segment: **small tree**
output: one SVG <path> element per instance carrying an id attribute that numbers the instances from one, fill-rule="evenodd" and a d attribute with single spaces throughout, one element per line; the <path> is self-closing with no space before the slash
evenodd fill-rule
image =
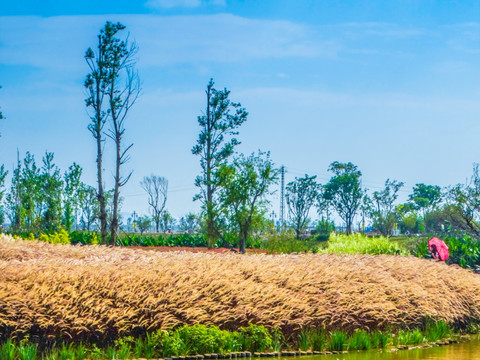
<path id="1" fill-rule="evenodd" d="M 139 231 L 141 231 L 140 232 L 142 236 L 144 232 L 150 229 L 152 223 L 152 219 L 148 216 L 143 216 L 139 217 L 137 222 Z"/>
<path id="2" fill-rule="evenodd" d="M 163 232 L 165 232 L 172 231 L 172 230 L 175 225 L 176 221 L 173 217 L 168 211 L 169 210 L 164 210 L 161 215 L 160 227 Z"/>
<path id="3" fill-rule="evenodd" d="M 362 201 L 365 191 L 362 189 L 360 179 L 362 174 L 353 163 L 341 163 L 336 161 L 331 164 L 328 170 L 334 174 L 334 175 L 326 185 L 324 195 L 325 199 L 331 202 L 332 206 L 338 214 L 346 223 L 346 233 L 351 235 L 353 221 L 356 213 Z"/>
<path id="4" fill-rule="evenodd" d="M 3 204 L 3 199 L 5 194 L 5 190 L 4 186 L 6 177 L 8 173 L 9 172 L 5 170 L 3 163 L 0 167 L 0 231 L 1 231 L 5 218 L 5 214 Z"/>
<path id="5" fill-rule="evenodd" d="M 42 195 L 42 229 L 48 232 L 52 232 L 56 231 L 60 228 L 62 216 L 62 206 L 63 184 L 61 177 L 59 168 L 53 163 L 54 155 L 53 153 L 46 152 L 45 156 L 42 159 L 43 163 L 42 172 L 40 179 L 42 186 L 41 197 Z"/>
<path id="6" fill-rule="evenodd" d="M 290 217 L 296 234 L 296 239 L 300 238 L 300 236 L 306 229 L 310 220 L 308 218 L 310 210 L 317 200 L 319 196 L 319 186 L 316 181 L 316 176 L 309 177 L 307 174 L 302 178 L 295 178 L 295 181 L 288 183 L 286 187 L 286 199 Z"/>
<path id="7" fill-rule="evenodd" d="M 397 212 L 394 204 L 398 197 L 398 191 L 404 186 L 404 182 L 399 182 L 395 180 L 391 181 L 388 178 L 385 183 L 385 188 L 381 191 L 375 191 L 373 194 L 373 206 L 372 217 L 374 221 L 374 226 L 384 235 L 390 234 L 394 227 L 394 225 L 397 221 Z"/>
<path id="8" fill-rule="evenodd" d="M 441 190 L 440 186 L 428 185 L 422 183 L 416 184 L 413 188 L 413 193 L 409 196 L 409 200 L 413 201 L 417 209 L 422 213 L 424 222 L 425 223 L 427 213 L 434 210 L 439 203 L 441 202 L 442 198 Z"/>
<path id="9" fill-rule="evenodd" d="M 182 231 L 186 231 L 187 233 L 191 234 L 197 231 L 198 229 L 199 224 L 198 220 L 198 216 L 192 213 L 190 213 L 180 219 L 180 223 L 179 226 Z"/>
<path id="10" fill-rule="evenodd" d="M 95 188 L 91 186 L 81 183 L 79 187 L 78 194 L 78 204 L 80 211 L 80 221 L 81 227 L 85 230 L 90 231 L 95 222 L 99 217 L 100 210 L 100 206 Z"/>
<path id="11" fill-rule="evenodd" d="M 220 199 L 224 213 L 237 230 L 240 244 L 239 248 L 241 253 L 245 253 L 246 249 L 246 241 L 249 234 L 256 222 L 264 223 L 263 218 L 266 211 L 266 206 L 268 202 L 265 197 L 271 193 L 269 189 L 271 185 L 277 182 L 279 169 L 275 169 L 271 161 L 268 153 L 263 153 L 259 152 L 258 155 L 253 154 L 248 157 L 241 155 L 233 160 L 233 165 L 224 165 L 218 170 L 218 175 L 220 190 Z"/>
<path id="12" fill-rule="evenodd" d="M 205 113 L 197 118 L 199 124 L 201 128 L 197 143 L 192 149 L 192 154 L 200 156 L 200 163 L 202 170 L 202 174 L 195 179 L 195 185 L 200 188 L 200 193 L 195 196 L 193 200 L 201 200 L 203 213 L 205 218 L 207 238 L 209 246 L 213 246 L 215 240 L 221 237 L 218 227 L 218 218 L 219 210 L 216 204 L 216 192 L 218 182 L 216 176 L 216 171 L 221 165 L 226 163 L 227 159 L 233 154 L 235 146 L 241 143 L 234 136 L 238 134 L 237 130 L 247 119 L 248 114 L 244 108 L 242 108 L 240 103 L 233 103 L 228 99 L 230 93 L 227 89 L 221 90 L 217 90 L 213 87 L 214 83 L 212 78 L 207 86 L 206 92 L 207 102 Z"/>
<path id="13" fill-rule="evenodd" d="M 152 216 L 153 220 L 155 224 L 156 232 L 159 232 L 161 216 L 162 212 L 165 207 L 167 199 L 168 185 L 168 181 L 166 178 L 158 176 L 152 174 L 148 177 L 144 177 L 141 183 L 142 188 L 147 192 L 148 196 L 148 203 L 151 208 Z"/>
<path id="14" fill-rule="evenodd" d="M 79 192 L 81 188 L 81 182 L 82 168 L 78 164 L 74 163 L 69 168 L 64 174 L 64 189 L 63 212 L 63 225 L 67 231 L 71 231 L 72 227 L 75 222 L 77 212 L 79 205 Z"/>

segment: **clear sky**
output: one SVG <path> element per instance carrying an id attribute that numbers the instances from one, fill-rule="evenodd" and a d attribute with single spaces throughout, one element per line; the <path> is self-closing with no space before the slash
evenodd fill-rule
<path id="1" fill-rule="evenodd" d="M 275 163 L 287 167 L 286 181 L 305 174 L 316 175 L 323 184 L 330 178 L 327 169 L 332 161 L 353 162 L 363 172 L 363 184 L 372 191 L 379 190 L 387 178 L 406 182 L 402 197 L 406 198 L 415 183 L 446 186 L 462 182 L 471 175 L 473 162 L 480 162 L 480 1 L 418 1 L 254 0 L 34 1 L 0 1 L 0 107 L 6 119 L 0 123 L 0 160 L 10 171 L 15 165 L 17 148 L 22 158 L 27 150 L 35 154 L 38 163 L 46 150 L 54 152 L 57 165 L 64 171 L 74 160 L 84 168 L 84 182 L 95 185 L 95 143 L 87 129 L 89 119 L 85 109 L 83 82 L 88 69 L 83 57 L 86 48 L 95 46 L 96 36 L 106 20 L 123 22 L 139 47 L 137 67 L 142 81 L 142 96 L 131 112 L 127 124 L 126 140 L 135 143 L 124 171 L 133 170 L 133 176 L 122 192 L 124 198 L 123 213 L 147 213 L 146 195 L 139 184 L 143 176 L 154 174 L 166 176 L 170 186 L 167 207 L 176 218 L 200 208 L 191 200 L 196 191 L 192 183 L 200 170 L 199 159 L 191 154 L 199 129 L 196 118 L 205 106 L 205 87 L 211 77 L 218 87 L 231 89 L 231 99 L 242 103 L 250 116 L 240 130 L 238 150 L 247 154 L 257 150 L 269 150 Z M 108 144 L 105 165 L 107 186 L 112 186 L 113 155 Z M 272 203 L 278 214 L 277 194 Z"/>

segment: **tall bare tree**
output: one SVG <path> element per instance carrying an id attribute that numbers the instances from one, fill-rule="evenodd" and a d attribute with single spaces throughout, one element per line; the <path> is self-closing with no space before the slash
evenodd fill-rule
<path id="1" fill-rule="evenodd" d="M 152 218 L 155 223 L 156 232 L 159 232 L 162 211 L 164 210 L 166 203 L 167 199 L 168 185 L 168 181 L 166 178 L 158 176 L 152 174 L 148 177 L 144 177 L 140 184 L 141 184 L 142 188 L 147 192 L 148 196 L 148 202 L 152 212 Z"/>
<path id="2" fill-rule="evenodd" d="M 109 84 L 108 93 L 110 116 L 110 128 L 106 135 L 113 140 L 115 145 L 115 165 L 113 207 L 112 217 L 110 225 L 111 239 L 113 246 L 116 242 L 119 221 L 118 214 L 119 209 L 120 189 L 127 183 L 131 176 L 132 172 L 124 177 L 121 174 L 121 166 L 125 164 L 129 159 L 128 151 L 133 147 L 133 143 L 126 146 L 122 144 L 123 137 L 125 133 L 125 122 L 130 109 L 134 105 L 141 92 L 139 76 L 135 69 L 136 57 L 138 49 L 135 43 L 128 45 L 128 40 L 122 40 L 115 38 L 112 45 L 109 49 L 110 62 L 109 71 Z M 122 30 L 126 28 L 122 25 L 117 23 L 117 29 Z"/>
<path id="3" fill-rule="evenodd" d="M 114 192 L 113 207 L 110 225 L 111 236 L 110 238 L 111 244 L 115 244 L 118 222 L 119 190 L 128 180 L 131 174 L 124 178 L 120 175 L 120 168 L 128 159 L 127 153 L 133 144 L 122 149 L 122 141 L 125 130 L 125 122 L 128 113 L 138 97 L 140 90 L 138 74 L 134 70 L 135 58 L 137 51 L 136 43 L 129 45 L 128 40 L 122 40 L 116 37 L 117 33 L 125 29 L 124 24 L 107 22 L 98 36 L 98 45 L 95 53 L 90 47 L 86 50 L 85 58 L 91 72 L 87 76 L 84 84 L 87 94 L 86 105 L 90 112 L 91 123 L 87 126 L 96 141 L 97 151 L 97 171 L 98 189 L 97 196 L 101 210 L 99 215 L 102 243 L 108 243 L 108 223 L 103 175 L 103 148 L 105 140 L 104 135 L 104 126 L 109 118 L 111 127 L 106 135 L 115 141 L 116 167 L 114 178 Z"/>
<path id="4" fill-rule="evenodd" d="M 105 108 L 104 101 L 107 92 L 109 75 L 107 50 L 112 46 L 113 38 L 118 30 L 118 26 L 107 22 L 104 28 L 99 32 L 96 53 L 89 47 L 85 54 L 85 59 L 91 71 L 86 77 L 84 84 L 86 89 L 87 97 L 85 100 L 87 109 L 91 109 L 89 114 L 91 120 L 88 129 L 96 141 L 97 153 L 97 179 L 98 185 L 97 196 L 99 204 L 99 213 L 100 227 L 102 243 L 107 243 L 107 220 L 105 196 L 103 176 L 103 146 L 105 139 L 103 135 L 103 129 L 109 113 Z"/>

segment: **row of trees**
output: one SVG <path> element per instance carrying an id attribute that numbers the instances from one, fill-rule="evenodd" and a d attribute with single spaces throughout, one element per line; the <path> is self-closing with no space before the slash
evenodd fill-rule
<path id="1" fill-rule="evenodd" d="M 374 191 L 369 195 L 367 189 L 361 187 L 361 173 L 356 166 L 351 163 L 343 163 L 335 162 L 330 165 L 329 171 L 334 174 L 326 185 L 316 183 L 316 176 L 306 175 L 287 184 L 286 191 L 286 199 L 289 211 L 289 225 L 294 229 L 298 238 L 304 232 L 310 221 L 309 217 L 312 209 L 316 208 L 318 214 L 327 222 L 331 221 L 331 212 L 335 211 L 345 224 L 347 234 L 353 230 L 355 216 L 361 216 L 360 227 L 364 229 L 366 221 L 371 221 L 373 230 L 386 235 L 392 234 L 393 230 L 397 230 L 408 233 L 452 231 L 463 231 L 480 238 L 480 228 L 479 224 L 480 212 L 480 184 L 479 167 L 475 164 L 471 180 L 466 184 L 460 184 L 442 189 L 440 186 L 420 183 L 414 186 L 407 202 L 398 204 L 399 191 L 404 187 L 404 183 L 399 181 L 387 179 L 384 186 L 381 190 Z"/>
<path id="2" fill-rule="evenodd" d="M 85 78 L 84 87 L 86 94 L 85 104 L 91 118 L 88 128 L 96 143 L 97 188 L 93 188 L 80 181 L 82 169 L 75 163 L 62 175 L 54 163 L 52 153 L 46 153 L 42 160 L 42 167 L 37 167 L 33 155 L 28 153 L 13 172 L 12 185 L 8 194 L 5 188 L 6 171 L 3 164 L 0 168 L 0 218 L 2 224 L 6 213 L 15 231 L 54 231 L 61 226 L 71 230 L 74 222 L 80 222 L 83 229 L 99 228 L 103 244 L 115 244 L 120 223 L 121 189 L 130 179 L 131 172 L 124 176 L 123 166 L 129 160 L 129 151 L 133 145 L 124 143 L 128 113 L 140 95 L 140 82 L 135 66 L 138 49 L 136 44 L 128 41 L 128 36 L 118 37 L 126 29 L 122 24 L 107 22 L 98 35 L 98 42 L 94 49 L 88 48 L 84 56 L 90 71 Z M 278 180 L 279 170 L 274 165 L 268 152 L 259 152 L 246 155 L 237 153 L 239 128 L 247 121 L 248 113 L 241 105 L 229 99 L 230 91 L 216 89 L 211 79 L 206 88 L 206 104 L 204 112 L 197 119 L 200 129 L 198 139 L 191 152 L 199 158 L 201 173 L 194 181 L 200 192 L 193 199 L 201 203 L 201 215 L 190 214 L 180 220 L 179 225 L 186 231 L 194 231 L 198 226 L 207 236 L 210 246 L 234 233 L 241 251 L 245 251 L 246 241 L 252 232 L 265 230 L 272 222 L 267 220 L 268 198 Z M 328 229 L 334 211 L 345 222 L 347 234 L 352 231 L 355 219 L 361 216 L 363 224 L 370 219 L 374 229 L 388 235 L 397 226 L 403 231 L 419 232 L 447 225 L 480 236 L 480 229 L 477 222 L 480 209 L 480 180 L 476 166 L 470 183 L 445 189 L 433 185 L 417 184 L 405 204 L 397 204 L 398 194 L 405 183 L 387 179 L 384 188 L 370 194 L 361 184 L 361 171 L 352 163 L 333 162 L 327 170 L 333 175 L 325 185 L 317 183 L 316 176 L 306 175 L 287 184 L 286 191 L 289 225 L 294 229 L 297 237 L 301 236 L 309 224 L 311 211 L 314 207 Z M 140 230 L 149 229 L 153 222 L 156 231 L 171 229 L 175 221 L 166 209 L 168 182 L 165 178 L 153 174 L 144 178 L 140 184 L 147 194 L 152 216 L 142 216 L 137 222 Z M 114 188 L 106 191 L 104 181 L 104 145 L 108 139 L 114 146 Z"/>
<path id="3" fill-rule="evenodd" d="M 95 189 L 81 181 L 82 168 L 77 164 L 73 163 L 63 175 L 54 162 L 54 154 L 47 151 L 42 159 L 41 167 L 37 165 L 34 155 L 28 152 L 22 162 L 18 158 L 17 165 L 13 172 L 10 191 L 6 192 L 5 183 L 7 172 L 2 164 L 0 168 L 0 224 L 4 223 L 7 215 L 13 231 L 24 232 L 53 232 L 62 227 L 70 231 L 76 223 L 80 223 L 83 228 L 88 229 L 92 228 L 98 216 L 98 207 Z"/>

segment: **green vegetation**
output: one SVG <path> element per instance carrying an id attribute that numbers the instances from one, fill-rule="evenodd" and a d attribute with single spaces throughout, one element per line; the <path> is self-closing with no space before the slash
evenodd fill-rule
<path id="1" fill-rule="evenodd" d="M 362 254 L 369 254 L 373 255 L 388 254 L 396 255 L 403 254 L 407 254 L 399 246 L 391 241 L 387 238 L 382 236 L 378 237 L 370 237 L 360 234 L 353 234 L 348 236 L 343 234 L 332 234 L 328 242 L 328 247 L 321 252 L 328 253 Z"/>
<path id="2" fill-rule="evenodd" d="M 447 264 L 456 264 L 466 268 L 475 268 L 480 266 L 480 240 L 467 235 L 462 236 L 452 236 L 442 237 L 449 249 L 449 259 L 445 260 Z M 428 258 L 430 255 L 428 248 L 428 241 L 426 238 L 422 241 L 418 241 L 413 252 L 416 256 Z"/>
<path id="3" fill-rule="evenodd" d="M 114 343 L 101 348 L 94 344 L 59 343 L 44 347 L 29 342 L 25 339 L 16 344 L 10 338 L 0 346 L 0 360 L 23 360 L 50 359 L 62 360 L 151 358 L 215 353 L 220 354 L 242 351 L 256 352 L 279 351 L 283 346 L 293 349 L 317 351 L 332 351 L 384 349 L 391 345 L 395 346 L 414 345 L 437 341 L 452 335 L 452 331 L 444 321 L 436 322 L 427 318 L 425 332 L 416 329 L 411 331 L 400 330 L 396 335 L 386 332 L 374 332 L 370 333 L 365 330 L 357 329 L 352 333 L 336 330 L 329 332 L 322 328 L 314 329 L 302 329 L 298 334 L 298 341 L 289 344 L 280 330 L 276 328 L 269 331 L 265 327 L 251 324 L 236 331 L 222 330 L 215 326 L 196 325 L 192 326 L 184 326 L 170 330 L 160 330 L 142 337 L 136 338 L 129 336 L 118 339 Z"/>

